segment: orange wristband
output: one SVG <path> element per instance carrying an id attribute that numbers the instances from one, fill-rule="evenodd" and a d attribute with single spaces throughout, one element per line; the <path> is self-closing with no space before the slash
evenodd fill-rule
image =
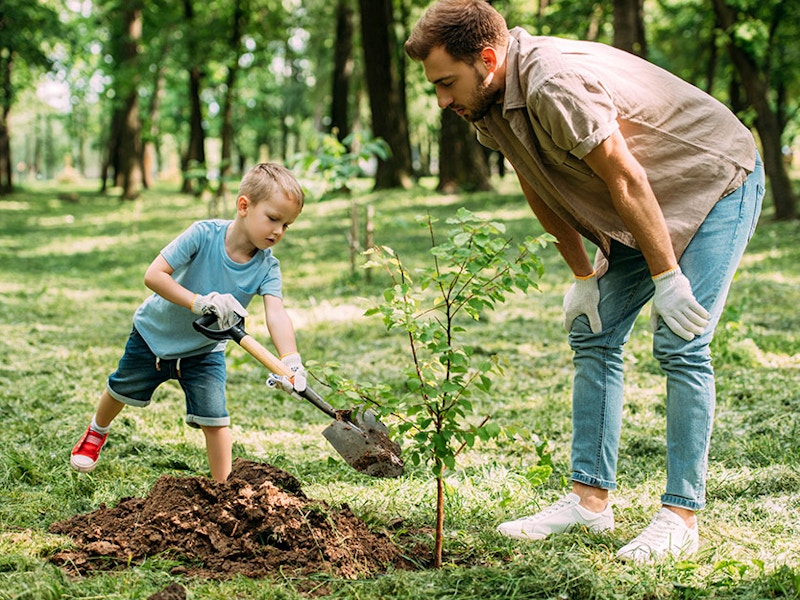
<path id="1" fill-rule="evenodd" d="M 596 275 L 596 271 L 593 270 L 589 275 L 583 276 L 574 275 L 575 279 L 577 279 L 583 281 L 590 279 Z"/>
<path id="2" fill-rule="evenodd" d="M 677 266 L 672 268 L 671 268 L 652 276 L 654 280 L 659 278 L 680 268 Z"/>

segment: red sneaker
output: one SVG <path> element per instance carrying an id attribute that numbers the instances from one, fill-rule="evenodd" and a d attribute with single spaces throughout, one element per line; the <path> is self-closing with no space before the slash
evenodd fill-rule
<path id="1" fill-rule="evenodd" d="M 74 470 L 81 472 L 89 472 L 94 469 L 98 461 L 100 452 L 107 438 L 108 434 L 101 434 L 92 430 L 90 425 L 82 437 L 73 449 L 71 453 L 70 464 Z"/>

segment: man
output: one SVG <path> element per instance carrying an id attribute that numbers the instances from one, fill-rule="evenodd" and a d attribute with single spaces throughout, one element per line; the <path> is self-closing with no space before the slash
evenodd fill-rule
<path id="1" fill-rule="evenodd" d="M 484 0 L 441 0 L 427 9 L 404 46 L 410 58 L 421 62 L 442 109 L 449 108 L 476 126 L 480 143 L 502 152 L 516 170 L 525 197 L 542 226 L 557 239 L 557 248 L 575 277 L 564 299 L 565 326 L 574 355 L 572 470 L 573 493 L 536 515 L 500 524 L 498 531 L 511 537 L 536 540 L 580 524 L 596 531 L 613 530 L 614 520 L 608 492 L 615 489 L 623 394 L 622 348 L 643 305 L 652 298 L 653 350 L 667 378 L 667 480 L 662 507 L 645 530 L 617 553 L 622 560 L 646 561 L 696 551 L 698 544 L 696 512 L 704 507 L 707 460 L 715 402 L 715 388 L 709 345 L 735 271 L 759 216 L 764 185 L 763 169 L 751 134 L 723 104 L 665 71 L 637 57 L 602 44 L 530 35 L 519 27 L 509 31 L 503 17 Z M 584 237 L 599 248 L 593 265 L 584 247 Z"/>

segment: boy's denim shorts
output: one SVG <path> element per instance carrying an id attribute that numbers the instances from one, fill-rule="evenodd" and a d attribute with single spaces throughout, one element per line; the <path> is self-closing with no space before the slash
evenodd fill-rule
<path id="1" fill-rule="evenodd" d="M 203 426 L 230 426 L 230 420 L 226 407 L 226 366 L 224 352 L 213 352 L 176 359 L 161 359 L 155 356 L 134 326 L 127 342 L 124 353 L 115 372 L 110 375 L 107 384 L 108 393 L 116 400 L 130 406 L 145 407 L 149 405 L 154 392 L 159 385 L 170 379 L 177 380 L 184 392 L 186 400 L 186 424 L 196 428 Z"/>

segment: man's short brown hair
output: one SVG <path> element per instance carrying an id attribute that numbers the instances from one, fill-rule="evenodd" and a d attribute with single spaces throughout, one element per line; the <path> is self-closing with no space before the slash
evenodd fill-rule
<path id="1" fill-rule="evenodd" d="M 486 0 L 440 0 L 427 9 L 423 16 L 417 23 L 405 44 L 405 51 L 411 59 L 418 61 L 426 60 L 432 49 L 440 46 L 456 60 L 474 64 L 482 50 L 489 46 L 497 48 L 506 45 L 509 37 L 507 25 L 503 17 Z"/>

